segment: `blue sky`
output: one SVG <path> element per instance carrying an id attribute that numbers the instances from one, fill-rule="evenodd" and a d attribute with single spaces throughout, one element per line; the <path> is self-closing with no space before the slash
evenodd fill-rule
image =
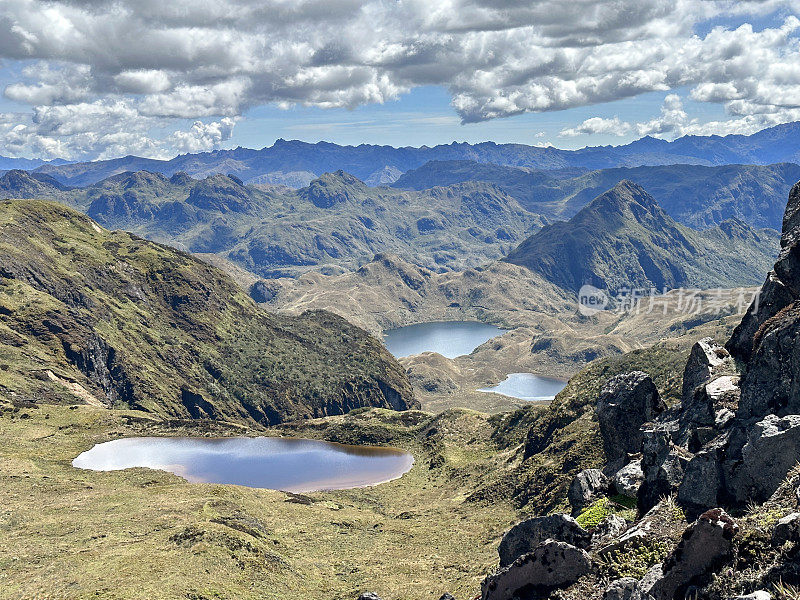
<path id="1" fill-rule="evenodd" d="M 623 144 L 648 134 L 670 140 L 683 135 L 751 133 L 778 123 L 800 120 L 800 0 L 602 0 L 515 2 L 508 0 L 393 0 L 238 0 L 146 2 L 131 0 L 56 1 L 0 0 L 0 155 L 88 160 L 132 154 L 165 158 L 180 153 L 239 146 L 258 148 L 271 145 L 277 138 L 356 144 L 421 145 L 489 141 L 577 148 L 589 145 Z"/>
<path id="2" fill-rule="evenodd" d="M 638 122 L 657 117 L 664 99 L 670 93 L 677 93 L 685 98 L 685 107 L 689 113 L 703 121 L 713 121 L 725 118 L 722 105 L 696 102 L 688 98 L 687 89 L 680 88 L 665 92 L 649 92 L 635 97 L 602 104 L 544 113 L 529 113 L 463 125 L 451 106 L 449 93 L 443 87 L 427 86 L 412 90 L 395 101 L 362 106 L 354 109 L 327 109 L 299 106 L 286 110 L 273 107 L 260 107 L 246 112 L 242 121 L 237 124 L 232 137 L 224 146 L 259 148 L 271 145 L 276 138 L 297 139 L 310 142 L 328 141 L 345 145 L 371 144 L 427 146 L 450 143 L 493 141 L 497 143 L 547 144 L 566 149 L 574 149 L 590 145 L 624 144 L 640 137 L 634 131 L 623 135 L 596 134 L 573 137 L 559 137 L 560 130 L 576 125 L 591 117 L 617 118 Z"/>

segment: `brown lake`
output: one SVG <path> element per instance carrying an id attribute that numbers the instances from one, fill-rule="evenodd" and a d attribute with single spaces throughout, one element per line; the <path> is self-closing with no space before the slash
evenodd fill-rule
<path id="1" fill-rule="evenodd" d="M 192 482 L 230 484 L 295 492 L 306 492 L 371 486 L 398 478 L 411 469 L 414 460 L 411 454 L 395 448 L 345 445 L 315 440 L 267 437 L 247 438 L 194 438 L 140 437 L 125 438 L 99 444 L 75 458 L 72 465 L 78 468 L 99 471 L 111 471 L 137 467 L 143 467 L 171 472 Z"/>

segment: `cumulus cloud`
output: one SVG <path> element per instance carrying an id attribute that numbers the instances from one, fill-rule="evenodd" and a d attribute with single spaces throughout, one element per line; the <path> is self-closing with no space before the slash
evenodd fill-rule
<path id="1" fill-rule="evenodd" d="M 227 117 L 217 122 L 205 123 L 197 120 L 188 131 L 177 131 L 172 134 L 171 139 L 175 148 L 180 152 L 185 153 L 201 152 L 217 147 L 223 142 L 231 138 L 236 119 Z"/>
<path id="2" fill-rule="evenodd" d="M 615 0 L 542 0 L 526 4 L 495 0 L 395 0 L 221 0 L 212 3 L 183 0 L 0 0 L 0 58 L 32 65 L 4 91 L 8 98 L 32 107 L 23 128 L 27 134 L 52 138 L 47 147 L 77 150 L 79 146 L 56 137 L 58 128 L 39 127 L 38 115 L 60 106 L 87 108 L 98 125 L 109 121 L 97 111 L 118 115 L 120 105 L 136 113 L 146 129 L 176 130 L 177 120 L 222 122 L 239 117 L 249 108 L 265 104 L 350 108 L 364 104 L 386 102 L 417 86 L 440 85 L 450 90 L 454 112 L 466 123 L 530 112 L 552 111 L 612 101 L 648 92 L 689 88 L 693 101 L 721 103 L 730 116 L 730 128 L 791 118 L 800 106 L 799 0 Z M 675 112 L 632 127 L 660 135 L 702 127 Z M 111 141 L 106 131 L 94 130 L 94 147 L 87 131 L 81 152 L 103 154 L 124 145 L 125 129 Z M 594 131 L 617 134 L 626 123 L 593 119 L 563 132 L 564 136 Z M 177 151 L 193 146 L 189 139 L 167 133 L 153 151 L 161 151 L 169 138 Z M 187 124 L 181 130 L 195 140 L 213 139 Z M 7 131 L 0 145 L 19 147 L 19 138 Z M 775 24 L 756 30 L 748 22 L 766 17 Z M 738 26 L 708 24 L 736 22 Z"/>
<path id="3" fill-rule="evenodd" d="M 562 129 L 559 134 L 560 137 L 573 137 L 581 135 L 588 135 L 601 134 L 623 136 L 627 134 L 631 129 L 631 124 L 621 121 L 617 116 L 611 118 L 593 117 L 586 120 L 574 127 Z"/>

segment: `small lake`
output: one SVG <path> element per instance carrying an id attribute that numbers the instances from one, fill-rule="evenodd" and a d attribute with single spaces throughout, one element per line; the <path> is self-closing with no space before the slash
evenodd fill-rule
<path id="1" fill-rule="evenodd" d="M 480 345 L 493 338 L 503 334 L 508 331 L 495 326 L 479 322 L 455 321 L 451 322 L 432 322 L 411 325 L 384 331 L 384 343 L 387 348 L 395 357 L 400 358 L 424 352 L 436 352 L 448 358 L 452 358 L 469 354 Z"/>
<path id="2" fill-rule="evenodd" d="M 398 478 L 411 469 L 414 460 L 412 455 L 396 448 L 345 445 L 315 440 L 267 437 L 253 438 L 176 438 L 151 437 L 147 438 L 126 438 L 99 444 L 73 460 L 73 467 L 98 471 L 110 471 L 138 467 L 144 467 L 168 471 L 195 483 L 209 483 L 230 484 L 295 492 L 305 492 L 362 487 L 383 483 Z"/>
<path id="3" fill-rule="evenodd" d="M 503 381 L 493 386 L 478 390 L 484 392 L 492 392 L 528 401 L 550 401 L 565 387 L 567 382 L 559 379 L 538 376 L 528 373 L 512 373 Z"/>

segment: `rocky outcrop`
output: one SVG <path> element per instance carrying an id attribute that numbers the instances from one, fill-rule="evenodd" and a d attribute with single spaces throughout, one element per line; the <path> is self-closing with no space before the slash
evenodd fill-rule
<path id="1" fill-rule="evenodd" d="M 582 471 L 575 476 L 570 485 L 568 492 L 568 500 L 571 506 L 574 515 L 578 513 L 595 499 L 601 496 L 608 494 L 610 487 L 610 480 L 599 469 L 588 469 Z"/>
<path id="2" fill-rule="evenodd" d="M 641 513 L 646 512 L 656 505 L 662 498 L 677 491 L 683 479 L 685 470 L 689 462 L 688 453 L 673 444 L 670 431 L 664 429 L 654 428 L 644 432 L 644 440 L 642 444 L 642 456 L 641 465 L 644 476 L 644 480 L 638 491 L 638 508 Z"/>
<path id="3" fill-rule="evenodd" d="M 730 355 L 728 351 L 717 343 L 711 338 L 705 338 L 695 343 L 691 350 L 690 355 L 683 373 L 682 396 L 684 405 L 691 401 L 697 387 L 709 381 L 717 368 L 721 366 Z"/>
<path id="4" fill-rule="evenodd" d="M 515 598 L 546 596 L 555 589 L 566 587 L 574 583 L 591 571 L 591 561 L 586 551 L 566 543 L 550 540 L 540 545 L 532 552 L 519 557 L 510 565 L 485 579 L 482 584 L 482 600 L 511 600 Z"/>
<path id="5" fill-rule="evenodd" d="M 737 359 L 748 362 L 757 354 L 762 336 L 762 329 L 766 323 L 795 302 L 800 296 L 800 265 L 798 261 L 800 249 L 800 184 L 799 182 L 791 190 L 783 220 L 780 244 L 781 249 L 776 263 L 742 321 L 733 334 L 726 347 Z"/>
<path id="6" fill-rule="evenodd" d="M 730 556 L 733 547 L 732 541 L 738 530 L 738 526 L 732 518 L 721 509 L 713 509 L 699 517 L 696 522 L 687 528 L 680 543 L 664 562 L 662 566 L 662 577 L 655 582 L 648 592 L 657 600 L 672 600 L 678 597 L 683 597 L 688 586 L 699 581 L 701 577 L 713 571 L 722 561 Z"/>
<path id="7" fill-rule="evenodd" d="M 800 541 L 800 513 L 794 512 L 778 520 L 773 529 L 771 540 L 772 545 L 777 546 L 781 546 L 788 542 L 795 542 Z"/>
<path id="8" fill-rule="evenodd" d="M 603 596 L 603 600 L 648 600 L 652 597 L 642 590 L 639 580 L 629 577 L 613 581 L 606 589 Z"/>
<path id="9" fill-rule="evenodd" d="M 641 459 L 630 462 L 616 473 L 613 477 L 612 483 L 614 488 L 617 493 L 631 498 L 636 498 L 639 490 L 644 480 L 644 476 L 641 464 Z"/>
<path id="10" fill-rule="evenodd" d="M 643 424 L 651 421 L 666 408 L 653 381 L 646 373 L 636 371 L 610 378 L 599 395 L 596 412 L 607 456 L 609 462 L 626 459 L 627 454 L 639 453 L 643 439 L 641 428 Z"/>
<path id="11" fill-rule="evenodd" d="M 529 519 L 516 525 L 505 534 L 499 546 L 500 565 L 504 567 L 512 563 L 519 557 L 532 551 L 543 542 L 549 539 L 567 543 L 573 546 L 584 549 L 588 547 L 591 541 L 591 535 L 584 529 L 570 516 L 563 514 L 558 514 Z"/>

